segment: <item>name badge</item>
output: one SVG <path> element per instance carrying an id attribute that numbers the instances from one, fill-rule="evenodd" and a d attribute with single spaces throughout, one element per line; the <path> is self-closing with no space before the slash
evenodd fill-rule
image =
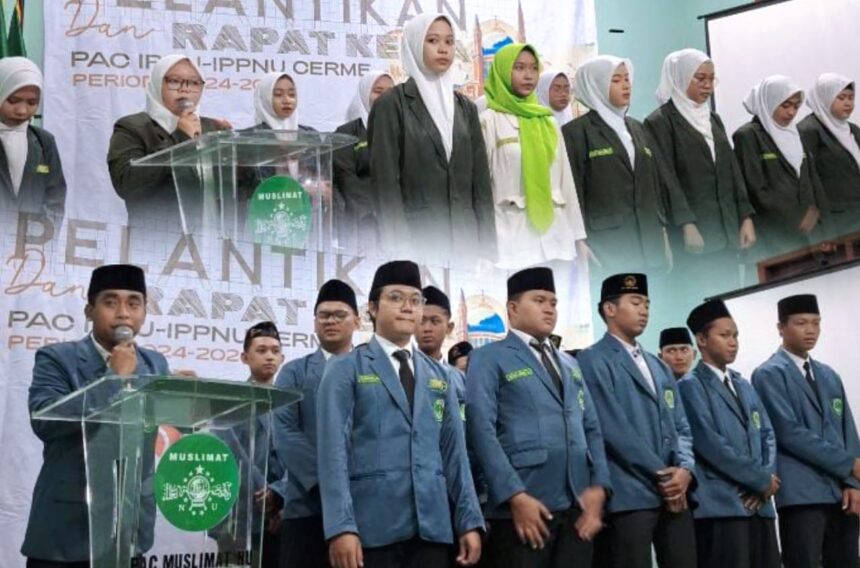
<path id="1" fill-rule="evenodd" d="M 362 385 L 373 384 L 377 384 L 381 382 L 379 375 L 358 375 L 357 379 L 357 383 Z"/>
<path id="2" fill-rule="evenodd" d="M 353 150 L 358 151 L 369 146 L 367 141 L 362 141 L 356 144 L 355 145 Z"/>
<path id="3" fill-rule="evenodd" d="M 50 173 L 50 169 L 48 165 L 46 164 L 40 164 L 36 166 L 35 171 L 38 174 L 48 174 Z"/>
<path id="4" fill-rule="evenodd" d="M 769 153 L 763 153 L 760 158 L 764 161 L 768 161 L 777 160 L 779 159 L 779 157 L 776 153 L 772 153 L 768 152 Z"/>
<path id="5" fill-rule="evenodd" d="M 518 380 L 522 378 L 533 376 L 534 372 L 531 368 L 524 368 L 510 372 L 505 375 L 506 382 L 512 382 Z"/>
<path id="6" fill-rule="evenodd" d="M 428 383 L 428 386 L 431 391 L 439 393 L 443 393 L 447 392 L 448 387 L 448 383 L 442 379 L 436 378 L 431 378 Z"/>
<path id="7" fill-rule="evenodd" d="M 607 148 L 602 148 L 589 151 L 588 155 L 589 159 L 593 159 L 593 158 L 610 156 L 614 155 L 614 149 L 611 147 L 605 147 Z"/>

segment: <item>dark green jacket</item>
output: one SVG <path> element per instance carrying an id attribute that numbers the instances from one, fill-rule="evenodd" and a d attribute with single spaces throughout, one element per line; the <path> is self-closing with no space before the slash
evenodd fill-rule
<path id="1" fill-rule="evenodd" d="M 337 127 L 336 132 L 354 136 L 359 139 L 355 144 L 335 150 L 333 157 L 333 174 L 335 190 L 336 224 L 341 242 L 348 246 L 361 243 L 354 242 L 359 236 L 377 232 L 377 225 L 374 200 L 371 188 L 370 155 L 367 139 L 367 131 L 361 119 L 361 117 Z"/>
<path id="2" fill-rule="evenodd" d="M 178 222 L 179 210 L 171 167 L 131 166 L 132 161 L 189 140 L 188 136 L 182 131 L 167 132 L 145 112 L 124 116 L 115 123 L 107 158 L 110 175 L 116 193 L 125 201 L 130 225 L 139 225 L 142 220 L 148 218 L 167 219 L 170 224 Z M 195 168 L 177 168 L 177 176 L 182 187 L 193 188 L 200 184 Z M 210 118 L 200 117 L 203 133 L 213 132 L 220 129 L 217 122 Z M 199 214 L 198 207 L 189 206 L 193 215 Z M 189 219 L 189 224 L 194 225 L 193 221 Z"/>
<path id="3" fill-rule="evenodd" d="M 597 112 L 591 111 L 566 124 L 562 129 L 584 219 L 589 245 L 603 264 L 623 266 L 626 271 L 638 267 L 642 268 L 665 267 L 663 228 L 666 223 L 666 215 L 663 207 L 661 180 L 655 154 L 657 148 L 641 123 L 630 117 L 626 119 L 627 127 L 632 136 L 636 151 L 634 168 L 620 138 Z"/>
<path id="4" fill-rule="evenodd" d="M 804 144 L 812 158 L 826 197 L 835 236 L 860 230 L 860 167 L 852 156 L 814 114 L 810 114 L 797 124 Z M 850 128 L 854 138 L 860 146 L 860 127 L 851 123 Z"/>
<path id="5" fill-rule="evenodd" d="M 441 136 L 421 99 L 416 83 L 410 79 L 379 98 L 373 105 L 369 121 L 368 139 L 370 147 L 371 180 L 379 224 L 380 242 L 389 254 L 417 254 L 426 262 L 450 263 L 456 250 L 458 261 L 466 261 L 463 254 L 493 259 L 496 249 L 496 236 L 493 200 L 485 145 L 475 105 L 460 93 L 456 94 L 453 145 L 450 162 L 446 157 Z"/>
<path id="6" fill-rule="evenodd" d="M 757 241 L 755 249 L 761 256 L 771 256 L 809 245 L 811 241 L 820 239 L 821 233 L 817 228 L 809 236 L 801 233 L 798 226 L 810 206 L 819 206 L 816 187 L 819 183 L 810 159 L 803 159 L 799 177 L 793 166 L 788 162 L 758 119 L 754 119 L 741 127 L 733 134 L 736 155 L 745 179 L 750 199 L 756 211 L 755 222 Z"/>
<path id="7" fill-rule="evenodd" d="M 14 193 L 6 155 L 2 145 L 0 145 L 0 212 L 19 211 L 36 214 L 43 214 L 58 218 L 63 218 L 65 208 L 66 186 L 59 154 L 54 137 L 47 130 L 31 125 L 27 128 L 28 144 L 28 152 L 22 180 L 18 193 Z"/>
<path id="8" fill-rule="evenodd" d="M 680 227 L 686 223 L 695 223 L 704 240 L 704 253 L 716 252 L 728 248 L 737 249 L 739 245 L 739 228 L 743 219 L 752 215 L 754 210 L 748 198 L 743 178 L 722 122 L 716 114 L 711 114 L 712 131 L 714 136 L 716 160 L 714 160 L 703 135 L 694 129 L 680 113 L 670 100 L 654 111 L 645 121 L 646 127 L 659 146 L 670 191 L 668 195 L 669 207 L 676 230 L 673 241 L 677 243 L 680 239 Z"/>

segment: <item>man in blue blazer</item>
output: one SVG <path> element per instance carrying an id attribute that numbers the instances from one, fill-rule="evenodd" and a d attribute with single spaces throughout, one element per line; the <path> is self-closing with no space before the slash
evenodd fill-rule
<path id="1" fill-rule="evenodd" d="M 602 511 L 610 486 L 601 433 L 592 400 L 575 359 L 557 350 L 548 339 L 558 321 L 553 273 L 549 268 L 531 268 L 512 275 L 508 281 L 508 317 L 510 328 L 507 338 L 472 351 L 467 370 L 467 434 L 471 450 L 488 488 L 486 515 L 490 524 L 489 565 L 498 568 L 591 567 L 592 539 L 602 527 Z"/>
<path id="2" fill-rule="evenodd" d="M 782 347 L 753 372 L 752 381 L 771 419 L 777 440 L 777 469 L 783 485 L 776 496 L 783 561 L 785 568 L 840 567 L 857 567 L 860 503 L 860 441 L 840 376 L 829 366 L 810 358 L 809 353 L 815 346 L 820 335 L 821 318 L 816 296 L 809 294 L 786 297 L 778 302 L 778 329 L 782 339 Z"/>
<path id="3" fill-rule="evenodd" d="M 699 481 L 695 494 L 698 506 L 694 511 L 699 568 L 780 568 L 780 560 L 775 524 L 775 513 L 771 498 L 780 487 L 776 472 L 776 441 L 767 412 L 751 384 L 727 366 L 735 361 L 738 349 L 738 328 L 722 300 L 713 300 L 697 306 L 686 320 L 696 339 L 702 359 L 692 372 L 679 382 L 678 386 L 692 432 Z"/>
<path id="4" fill-rule="evenodd" d="M 334 568 L 415 567 L 448 568 L 450 547 L 456 536 L 459 544 L 458 564 L 471 566 L 479 560 L 481 548 L 480 532 L 484 525 L 471 477 L 456 396 L 441 366 L 419 351 L 413 336 L 424 306 L 419 267 L 411 261 L 393 261 L 378 268 L 369 292 L 369 312 L 376 331 L 371 342 L 329 362 L 318 390 L 317 413 L 318 472 L 325 536 L 329 541 L 329 558 Z"/>
<path id="5" fill-rule="evenodd" d="M 613 491 L 609 504 L 608 533 L 597 546 L 597 564 L 628 568 L 651 568 L 651 544 L 656 550 L 659 565 L 663 568 L 691 568 L 696 565 L 695 534 L 692 515 L 689 510 L 688 491 L 693 489 L 695 464 L 692 449 L 692 437 L 673 374 L 663 362 L 643 349 L 636 339 L 647 326 L 650 308 L 645 274 L 627 274 L 612 275 L 603 282 L 598 310 L 607 327 L 607 332 L 601 340 L 579 354 L 577 358 L 596 407 L 605 443 Z"/>
<path id="6" fill-rule="evenodd" d="M 143 270 L 133 265 L 106 265 L 93 270 L 88 290 L 85 317 L 92 322 L 92 333 L 80 340 L 55 344 L 41 348 L 36 352 L 33 380 L 29 390 L 29 409 L 32 413 L 108 374 L 125 375 L 168 374 L 168 366 L 162 354 L 136 346 L 133 339 L 144 323 L 146 314 L 146 286 Z M 36 482 L 26 534 L 21 553 L 28 558 L 27 568 L 88 568 L 90 557 L 88 509 L 86 499 L 86 478 L 82 432 L 79 424 L 32 420 L 31 424 L 35 433 L 44 443 L 44 462 Z M 142 553 L 152 545 L 152 527 L 141 527 L 139 545 Z"/>
<path id="7" fill-rule="evenodd" d="M 351 351 L 354 332 L 359 328 L 359 320 L 356 296 L 351 287 L 340 280 L 331 279 L 320 288 L 314 309 L 314 329 L 320 343 L 319 349 L 304 357 L 291 361 L 280 372 L 275 383 L 278 387 L 299 390 L 304 394 L 300 402 L 277 411 L 274 418 L 274 434 L 275 448 L 285 469 L 285 500 L 283 513 L 282 548 L 282 565 L 288 567 L 325 568 L 329 566 L 327 545 L 324 534 L 317 469 L 316 420 L 317 391 L 328 361 L 334 357 Z"/>

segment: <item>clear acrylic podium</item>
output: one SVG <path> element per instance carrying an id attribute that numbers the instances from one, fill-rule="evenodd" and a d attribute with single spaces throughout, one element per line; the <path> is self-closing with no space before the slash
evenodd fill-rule
<path id="1" fill-rule="evenodd" d="M 330 250 L 334 241 L 333 223 L 332 152 L 358 142 L 355 137 L 343 134 L 308 131 L 275 131 L 268 129 L 212 132 L 133 161 L 131 166 L 170 168 L 177 196 L 179 220 L 183 234 L 228 239 L 321 251 Z"/>
<path id="2" fill-rule="evenodd" d="M 265 480 L 267 460 L 254 454 L 256 447 L 268 447 L 271 429 L 267 426 L 271 410 L 300 401 L 302 393 L 244 382 L 168 376 L 106 376 L 32 414 L 32 419 L 58 421 L 57 428 L 79 429 L 83 439 L 86 470 L 92 568 L 148 568 L 152 566 L 184 566 L 187 558 L 195 560 L 195 566 L 259 566 L 264 510 L 254 502 L 255 478 Z M 219 535 L 231 543 L 231 549 L 221 549 L 215 541 Z"/>

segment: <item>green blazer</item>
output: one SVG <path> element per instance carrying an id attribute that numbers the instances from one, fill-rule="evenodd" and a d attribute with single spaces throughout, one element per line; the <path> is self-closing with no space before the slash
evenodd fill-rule
<path id="1" fill-rule="evenodd" d="M 780 151 L 771 137 L 757 118 L 739 128 L 733 135 L 736 155 L 745 179 L 750 199 L 756 211 L 755 221 L 757 241 L 754 249 L 761 256 L 773 256 L 806 246 L 823 237 L 818 227 L 809 235 L 805 235 L 798 230 L 798 226 L 809 207 L 819 205 L 816 188 L 819 184 L 815 171 L 809 159 L 804 159 L 799 176 Z"/>
<path id="2" fill-rule="evenodd" d="M 659 147 L 665 173 L 669 179 L 669 188 L 680 188 L 668 195 L 673 218 L 671 223 L 676 226 L 673 240 L 677 242 L 680 238 L 680 227 L 686 223 L 695 223 L 704 240 L 704 254 L 715 252 L 728 248 L 739 249 L 739 228 L 743 219 L 754 214 L 754 210 L 748 198 L 745 183 L 721 119 L 714 113 L 710 114 L 715 146 L 716 159 L 714 160 L 703 135 L 694 129 L 680 113 L 670 100 L 654 111 L 645 121 L 645 125 Z M 679 250 L 684 251 L 682 243 Z"/>
<path id="3" fill-rule="evenodd" d="M 1 144 L 0 147 L 0 211 L 19 211 L 36 214 L 43 214 L 62 219 L 64 214 L 66 191 L 66 182 L 63 174 L 60 157 L 54 137 L 47 130 L 31 125 L 27 128 L 28 150 L 22 181 L 17 196 L 13 190 L 7 157 Z"/>
<path id="4" fill-rule="evenodd" d="M 454 257 L 464 262 L 464 254 L 492 259 L 496 250 L 495 217 L 487 154 L 475 105 L 460 93 L 455 95 L 453 150 L 449 161 L 446 157 L 441 136 L 421 98 L 415 81 L 410 79 L 379 98 L 373 105 L 369 121 L 368 139 L 370 147 L 371 182 L 379 224 L 380 241 L 389 253 L 413 254 L 420 248 L 423 262 L 449 263 Z"/>
<path id="5" fill-rule="evenodd" d="M 154 153 L 188 140 L 188 136 L 179 129 L 170 134 L 144 112 L 124 116 L 115 123 L 107 158 L 110 175 L 116 193 L 125 201 L 130 225 L 139 225 L 144 218 L 165 219 L 172 223 L 178 223 L 179 215 L 177 197 L 171 167 L 133 167 L 131 161 Z M 195 168 L 176 168 L 178 180 L 185 187 L 192 187 L 200 182 Z M 221 129 L 215 120 L 201 116 L 203 134 Z M 192 207 L 193 214 L 199 214 L 198 207 Z"/>
<path id="6" fill-rule="evenodd" d="M 798 123 L 798 129 L 820 179 L 829 209 L 832 233 L 837 236 L 860 230 L 860 167 L 850 154 L 814 114 L 810 114 Z M 851 123 L 850 128 L 854 138 L 860 145 L 860 127 Z"/>
<path id="7" fill-rule="evenodd" d="M 666 268 L 663 228 L 668 223 L 662 197 L 662 180 L 657 163 L 657 147 L 639 121 L 629 117 L 625 121 L 635 146 L 635 168 L 631 163 L 625 147 L 616 133 L 597 112 L 591 111 L 564 125 L 562 130 L 586 227 L 589 245 L 604 265 L 624 267 L 624 271 L 635 268 Z"/>

